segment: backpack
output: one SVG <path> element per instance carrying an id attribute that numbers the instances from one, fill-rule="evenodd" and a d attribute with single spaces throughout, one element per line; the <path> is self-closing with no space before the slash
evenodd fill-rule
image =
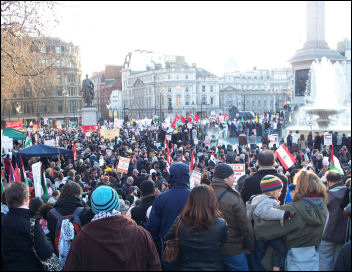
<path id="1" fill-rule="evenodd" d="M 70 248 L 71 242 L 74 238 L 81 230 L 82 225 L 79 216 L 79 214 L 83 211 L 84 207 L 77 207 L 73 214 L 62 216 L 55 208 L 51 209 L 51 213 L 57 220 L 55 232 L 55 237 L 54 242 L 55 250 L 59 257 L 62 269 L 64 265 Z"/>

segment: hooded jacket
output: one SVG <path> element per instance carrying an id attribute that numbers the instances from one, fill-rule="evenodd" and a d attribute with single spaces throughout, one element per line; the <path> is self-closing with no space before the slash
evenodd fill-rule
<path id="1" fill-rule="evenodd" d="M 95 271 L 105 271 L 110 270 L 117 271 L 134 270 L 138 271 L 161 270 L 159 257 L 153 241 L 149 233 L 141 227 L 136 224 L 133 220 L 122 215 L 117 215 L 93 221 L 84 226 L 71 243 L 71 246 L 65 263 L 64 270 L 73 271 L 82 271 L 86 270 Z"/>
<path id="2" fill-rule="evenodd" d="M 170 181 L 171 189 L 157 196 L 154 201 L 150 215 L 148 223 L 146 225 L 146 229 L 151 233 L 153 238 L 157 241 L 159 241 L 165 236 L 172 225 L 176 218 L 182 211 L 188 199 L 190 192 L 190 185 L 189 166 L 183 163 L 179 162 L 173 164 L 170 169 Z"/>
<path id="3" fill-rule="evenodd" d="M 323 240 L 331 242 L 343 244 L 345 241 L 346 230 L 347 224 L 347 217 L 343 215 L 343 211 L 340 207 L 342 202 L 344 199 L 345 193 L 347 189 L 345 185 L 341 181 L 341 183 L 334 184 L 336 185 L 328 191 L 328 201 L 327 206 L 329 213 L 329 217 L 325 233 L 324 232 Z"/>
<path id="4" fill-rule="evenodd" d="M 246 205 L 247 215 L 248 219 L 254 221 L 254 224 L 261 221 L 262 220 L 279 220 L 283 225 L 283 222 L 285 211 L 278 209 L 278 208 L 280 204 L 276 199 L 270 196 L 263 194 L 257 196 L 253 198 L 251 202 L 248 201 Z"/>

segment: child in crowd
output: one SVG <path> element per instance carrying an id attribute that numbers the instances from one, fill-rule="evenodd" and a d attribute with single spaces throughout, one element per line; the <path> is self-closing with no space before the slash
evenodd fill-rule
<path id="1" fill-rule="evenodd" d="M 283 184 L 281 180 L 277 177 L 272 175 L 267 175 L 262 178 L 260 185 L 263 194 L 255 196 L 252 196 L 246 204 L 247 212 L 247 217 L 251 220 L 253 224 L 260 224 L 260 220 L 279 220 L 283 226 L 283 220 L 292 218 L 294 215 L 294 211 L 287 211 L 276 209 L 280 204 L 278 198 L 280 197 Z M 285 260 L 287 251 L 284 240 L 281 238 L 271 240 L 267 241 L 257 241 L 258 245 L 257 250 L 260 250 L 264 258 L 265 251 L 267 246 L 270 245 L 275 249 L 276 253 L 274 256 L 273 265 L 273 271 L 280 271 L 280 267 L 285 267 Z"/>

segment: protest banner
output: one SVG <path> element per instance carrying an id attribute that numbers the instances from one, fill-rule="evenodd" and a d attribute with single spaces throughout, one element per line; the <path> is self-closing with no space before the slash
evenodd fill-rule
<path id="1" fill-rule="evenodd" d="M 122 157 L 120 157 L 118 167 L 117 172 L 122 172 L 127 173 L 128 171 L 129 164 L 130 160 L 130 158 Z"/>
<path id="2" fill-rule="evenodd" d="M 11 127 L 12 128 L 18 130 L 23 130 L 22 121 L 23 120 L 20 120 L 16 121 L 9 121 L 5 123 L 5 128 Z"/>
<path id="3" fill-rule="evenodd" d="M 198 171 L 194 170 L 192 173 L 191 177 L 190 178 L 190 188 L 191 190 L 195 187 L 199 185 L 200 185 L 201 179 L 201 173 Z"/>
<path id="4" fill-rule="evenodd" d="M 332 145 L 332 135 L 330 134 L 324 134 L 324 145 Z"/>
<path id="5" fill-rule="evenodd" d="M 112 129 L 101 129 L 100 131 L 100 135 L 106 139 L 112 140 L 116 137 L 119 137 L 120 133 L 119 134 L 120 130 L 119 128 L 116 128 Z"/>
<path id="6" fill-rule="evenodd" d="M 232 168 L 234 171 L 234 182 L 232 186 L 234 189 L 237 184 L 238 180 L 241 176 L 245 175 L 245 164 L 229 164 Z"/>
<path id="7" fill-rule="evenodd" d="M 84 133 L 88 131 L 91 132 L 98 132 L 100 129 L 100 125 L 88 125 L 86 126 L 82 126 L 82 129 Z"/>
<path id="8" fill-rule="evenodd" d="M 55 139 L 51 139 L 49 140 L 45 140 L 44 143 L 46 145 L 52 146 L 56 146 L 56 143 Z"/>
<path id="9" fill-rule="evenodd" d="M 268 134 L 269 141 L 274 144 L 275 142 L 277 145 L 278 141 L 278 134 L 270 134 L 269 136 Z"/>
<path id="10" fill-rule="evenodd" d="M 41 183 L 41 162 L 38 162 L 32 165 L 33 181 L 34 188 L 35 192 L 35 196 L 37 197 L 41 197 L 43 193 L 43 191 Z"/>

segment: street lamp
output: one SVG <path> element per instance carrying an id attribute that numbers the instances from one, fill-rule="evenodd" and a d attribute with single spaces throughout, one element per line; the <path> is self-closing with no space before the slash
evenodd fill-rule
<path id="1" fill-rule="evenodd" d="M 64 102 L 64 119 L 66 123 L 66 130 L 68 126 L 68 123 L 66 119 L 67 103 L 66 104 L 67 98 L 69 95 L 67 90 L 63 90 L 62 94 L 63 92 Z"/>
<path id="2" fill-rule="evenodd" d="M 159 90 L 159 123 L 161 120 L 161 95 L 164 89 L 162 86 Z"/>
<path id="3" fill-rule="evenodd" d="M 108 124 L 109 122 L 110 112 L 111 104 L 109 103 L 107 103 L 106 106 L 108 110 L 108 119 L 107 117 L 108 120 Z"/>
<path id="4" fill-rule="evenodd" d="M 19 119 L 19 113 L 21 113 L 20 108 L 21 110 L 21 105 L 18 104 L 20 103 L 16 103 L 16 104 L 15 108 L 18 116 L 18 121 Z"/>

